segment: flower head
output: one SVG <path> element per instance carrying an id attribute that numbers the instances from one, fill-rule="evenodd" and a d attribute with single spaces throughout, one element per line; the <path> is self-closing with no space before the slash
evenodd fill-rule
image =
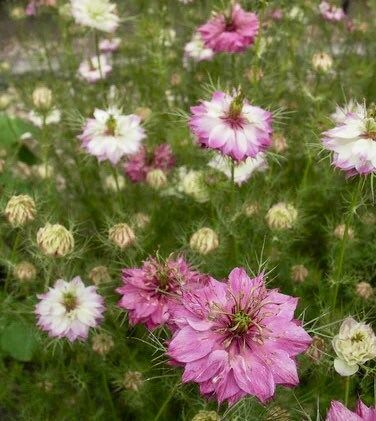
<path id="1" fill-rule="evenodd" d="M 357 372 L 359 368 L 359 364 L 363 364 L 369 360 L 376 357 L 376 337 L 371 327 L 364 323 L 359 323 L 350 316 L 343 321 L 338 334 L 333 339 L 332 344 L 338 358 L 335 359 L 334 364 L 334 368 L 341 376 L 350 376 Z"/>
<path id="2" fill-rule="evenodd" d="M 4 211 L 5 216 L 10 224 L 15 227 L 25 225 L 25 224 L 34 220 L 36 215 L 36 208 L 34 200 L 30 196 L 26 195 L 18 195 L 16 196 L 12 196 L 8 202 Z"/>
<path id="3" fill-rule="evenodd" d="M 227 155 L 236 160 L 242 160 L 248 157 L 254 157 L 260 152 L 268 148 L 271 144 L 272 127 L 271 126 L 272 114 L 259 107 L 250 105 L 244 98 L 242 92 L 232 96 L 223 92 L 218 91 L 213 94 L 211 101 L 202 101 L 200 105 L 191 107 L 192 115 L 189 122 L 191 130 L 202 146 L 218 150 L 223 154 Z"/>
<path id="4" fill-rule="evenodd" d="M 36 306 L 35 312 L 38 319 L 38 326 L 43 330 L 48 332 L 50 336 L 59 338 L 66 337 L 70 341 L 87 339 L 90 327 L 96 327 L 103 317 L 102 314 L 104 311 L 103 298 L 96 291 L 96 287 L 92 286 L 86 287 L 80 277 L 76 277 L 68 282 L 64 280 L 58 280 L 53 287 L 47 293 L 38 295 L 40 301 Z"/>
<path id="5" fill-rule="evenodd" d="M 365 105 L 356 104 L 350 109 L 346 108 L 342 109 L 338 109 L 334 116 L 337 126 L 323 133 L 323 142 L 326 149 L 334 152 L 332 163 L 337 167 L 347 172 L 349 176 L 372 173 L 376 171 L 376 115 L 374 110 L 367 110 Z"/>
<path id="6" fill-rule="evenodd" d="M 337 7 L 333 5 L 331 5 L 326 1 L 322 1 L 319 5 L 319 11 L 323 18 L 328 21 L 334 21 L 334 22 L 343 20 L 346 16 L 342 8 Z"/>
<path id="7" fill-rule="evenodd" d="M 37 233 L 37 243 L 39 247 L 45 255 L 50 256 L 59 257 L 64 256 L 72 252 L 74 248 L 74 239 L 72 233 L 63 226 L 59 224 L 53 224 L 47 223 L 45 227 L 40 228 Z"/>
<path id="8" fill-rule="evenodd" d="M 107 0 L 71 0 L 71 9 L 73 17 L 78 24 L 106 32 L 114 32 L 117 28 L 119 24 L 119 18 L 116 12 L 116 5 Z"/>
<path id="9" fill-rule="evenodd" d="M 93 118 L 88 119 L 83 129 L 83 133 L 78 137 L 82 142 L 84 149 L 89 153 L 97 157 L 99 161 L 108 160 L 113 164 L 117 164 L 123 156 L 137 153 L 141 145 L 141 141 L 145 138 L 145 133 L 140 124 L 140 118 L 133 114 L 124 116 L 118 108 L 110 108 L 106 110 L 95 109 Z"/>
<path id="10" fill-rule="evenodd" d="M 259 29 L 259 22 L 257 17 L 254 13 L 244 11 L 239 4 L 234 4 L 229 15 L 223 14 L 217 14 L 205 24 L 198 28 L 198 31 L 201 35 L 206 47 L 210 48 L 216 52 L 223 52 L 236 53 L 245 51 L 247 47 L 253 44 Z"/>
<path id="11" fill-rule="evenodd" d="M 356 407 L 355 412 L 348 409 L 339 401 L 332 401 L 329 411 L 326 417 L 326 421 L 372 421 L 376 419 L 376 407 L 368 407 L 360 400 L 359 400 Z"/>
<path id="12" fill-rule="evenodd" d="M 112 67 L 109 60 L 108 56 L 102 53 L 99 57 L 95 56 L 83 61 L 80 65 L 78 70 L 78 74 L 89 83 L 93 83 L 97 82 L 102 79 L 105 79 L 112 71 Z"/>
<path id="13" fill-rule="evenodd" d="M 297 305 L 297 299 L 266 288 L 263 273 L 253 279 L 249 278 L 244 269 L 236 268 L 230 274 L 227 282 L 221 282 L 211 279 L 207 286 L 193 291 L 184 292 L 181 303 L 174 312 L 174 322 L 178 326 L 168 347 L 168 354 L 173 361 L 184 366 L 183 382 L 193 381 L 199 384 L 201 393 L 207 396 L 216 396 L 219 402 L 228 401 L 231 405 L 246 395 L 257 396 L 263 403 L 273 396 L 277 384 L 293 387 L 299 383 L 296 366 L 295 357 L 306 350 L 311 342 L 311 338 L 294 318 L 294 311 Z"/>
<path id="14" fill-rule="evenodd" d="M 154 258 L 150 258 L 143 262 L 142 268 L 123 269 L 122 275 L 123 285 L 116 290 L 122 295 L 119 306 L 127 310 L 131 324 L 144 323 L 148 329 L 153 329 L 166 323 L 170 324 L 171 312 L 171 306 L 179 302 L 183 288 L 193 288 L 203 285 L 206 281 L 208 277 L 196 271 L 191 268 L 182 256 L 175 258 L 170 257 L 165 261 L 160 261 Z"/>

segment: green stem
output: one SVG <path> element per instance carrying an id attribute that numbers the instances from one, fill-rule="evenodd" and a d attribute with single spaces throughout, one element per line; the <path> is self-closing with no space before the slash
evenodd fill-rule
<path id="1" fill-rule="evenodd" d="M 107 398 L 108 403 L 111 410 L 112 416 L 111 420 L 116 420 L 118 419 L 110 391 L 108 385 L 108 383 L 106 375 L 104 368 L 102 370 L 102 378 L 105 394 Z"/>
<path id="2" fill-rule="evenodd" d="M 171 390 L 169 394 L 163 403 L 154 419 L 154 421 L 158 421 L 164 412 L 165 409 L 172 398 L 177 388 L 180 383 L 180 381 L 178 381 Z"/>
<path id="3" fill-rule="evenodd" d="M 99 41 L 98 32 L 96 31 L 94 31 L 95 47 L 96 54 L 97 58 L 98 66 L 99 71 L 101 80 L 103 80 L 103 76 L 101 64 L 100 57 Z"/>
<path id="4" fill-rule="evenodd" d="M 347 376 L 346 378 L 345 389 L 345 395 L 344 402 L 346 407 L 348 406 L 348 402 L 350 389 L 350 380 L 351 376 Z"/>

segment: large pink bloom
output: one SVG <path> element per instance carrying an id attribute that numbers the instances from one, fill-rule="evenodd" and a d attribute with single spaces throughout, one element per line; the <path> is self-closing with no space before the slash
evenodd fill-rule
<path id="1" fill-rule="evenodd" d="M 200 105 L 191 107 L 192 116 L 189 121 L 189 125 L 193 133 L 198 139 L 201 145 L 218 150 L 224 154 L 229 156 L 236 160 L 242 160 L 248 157 L 254 157 L 260 152 L 268 148 L 272 142 L 271 136 L 272 132 L 271 121 L 272 123 L 272 114 L 259 107 L 250 105 L 240 93 L 232 96 L 223 92 L 218 91 L 213 94 L 211 101 L 202 101 Z"/>
<path id="2" fill-rule="evenodd" d="M 368 407 L 360 400 L 359 400 L 356 407 L 355 412 L 353 412 L 346 408 L 341 402 L 337 401 L 332 401 L 329 411 L 326 418 L 326 421 L 376 421 L 376 407 Z"/>
<path id="3" fill-rule="evenodd" d="M 198 31 L 201 35 L 206 46 L 216 52 L 224 52 L 235 53 L 245 51 L 247 47 L 253 43 L 259 29 L 259 22 L 257 17 L 254 13 L 244 11 L 239 4 L 235 4 L 232 9 L 230 16 L 226 16 L 222 14 L 217 15 L 210 20 L 205 24 L 198 28 Z"/>
<path id="4" fill-rule="evenodd" d="M 189 292 L 183 292 L 182 305 L 174 309 L 174 321 L 177 327 L 168 348 L 168 354 L 173 362 L 184 366 L 183 382 L 193 381 L 199 384 L 201 393 L 207 396 L 216 396 L 219 402 L 228 401 L 231 405 L 246 395 L 257 396 L 263 403 L 274 395 L 276 385 L 280 384 L 290 387 L 296 386 L 299 382 L 295 357 L 306 350 L 311 342 L 311 338 L 294 318 L 294 311 L 297 305 L 297 299 L 266 288 L 262 274 L 251 280 L 244 269 L 236 268 L 230 273 L 228 282 L 224 283 L 211 279 L 206 287 Z"/>
<path id="5" fill-rule="evenodd" d="M 144 323 L 148 329 L 153 329 L 166 323 L 171 326 L 171 307 L 178 305 L 183 289 L 190 289 L 200 287 L 206 284 L 209 278 L 205 275 L 193 270 L 181 256 L 175 259 L 171 258 L 164 262 L 160 262 L 153 258 L 146 260 L 141 268 L 124 269 L 122 273 L 123 286 L 117 289 L 117 292 L 123 295 L 118 305 L 127 310 L 129 315 L 129 319 L 132 324 Z"/>
<path id="6" fill-rule="evenodd" d="M 127 176 L 134 182 L 144 181 L 149 171 L 156 169 L 160 169 L 166 172 L 172 168 L 175 164 L 175 157 L 169 144 L 161 144 L 154 148 L 154 150 L 149 154 L 146 147 L 141 148 L 139 152 L 129 158 L 125 165 L 124 169 Z"/>

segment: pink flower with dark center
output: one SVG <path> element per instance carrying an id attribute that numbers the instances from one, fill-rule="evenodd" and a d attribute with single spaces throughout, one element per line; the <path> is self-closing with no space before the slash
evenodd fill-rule
<path id="1" fill-rule="evenodd" d="M 201 101 L 200 105 L 191 107 L 192 116 L 189 121 L 189 125 L 193 134 L 197 137 L 199 142 L 202 146 L 218 150 L 223 154 L 239 161 L 250 157 L 254 157 L 260 152 L 271 146 L 272 142 L 272 114 L 262 108 L 249 104 L 241 93 L 232 96 L 223 92 L 218 91 L 213 94 L 211 101 Z"/>
<path id="2" fill-rule="evenodd" d="M 346 408 L 341 402 L 337 401 L 332 401 L 329 411 L 326 418 L 326 421 L 376 421 L 376 407 L 368 407 L 360 400 L 358 400 L 356 408 L 354 412 Z"/>
<path id="3" fill-rule="evenodd" d="M 182 291 L 186 289 L 190 290 L 205 285 L 210 277 L 193 270 L 181 255 L 175 259 L 171 257 L 164 262 L 161 262 L 154 258 L 150 258 L 144 262 L 141 268 L 123 269 L 122 274 L 123 285 L 115 291 L 123 295 L 118 305 L 128 311 L 129 319 L 132 324 L 143 323 L 149 329 L 153 329 L 166 323 L 173 327 L 171 320 L 171 307 L 177 308 L 179 304 Z"/>
<path id="4" fill-rule="evenodd" d="M 209 397 L 216 397 L 219 403 L 227 400 L 231 405 L 247 395 L 255 396 L 264 403 L 274 395 L 276 385 L 281 384 L 291 388 L 299 383 L 295 357 L 305 351 L 311 343 L 311 339 L 298 320 L 293 318 L 298 299 L 266 288 L 263 273 L 251 280 L 243 268 L 235 268 L 230 274 L 227 282 L 221 282 L 211 279 L 205 287 L 191 291 L 183 292 L 181 304 L 173 310 L 173 320 L 177 327 L 168 347 L 168 354 L 173 363 L 184 366 L 183 382 L 193 381 L 199 384 L 201 393 Z"/>
<path id="5" fill-rule="evenodd" d="M 206 46 L 216 52 L 224 52 L 235 53 L 245 51 L 247 47 L 253 44 L 254 40 L 258 33 L 259 27 L 259 22 L 257 17 L 254 13 L 244 11 L 239 4 L 235 4 L 232 9 L 229 15 L 221 14 L 215 16 L 205 24 L 198 28 L 198 31 L 201 35 Z"/>
<path id="6" fill-rule="evenodd" d="M 346 16 L 342 8 L 337 7 L 333 5 L 331 5 L 326 1 L 322 1 L 319 6 L 319 10 L 324 19 L 330 21 L 340 21 L 346 17 Z"/>
<path id="7" fill-rule="evenodd" d="M 145 181 L 148 172 L 155 169 L 160 169 L 165 172 L 168 172 L 175 164 L 175 157 L 169 144 L 162 144 L 155 147 L 151 153 L 148 152 L 145 146 L 136 154 L 130 157 L 126 163 L 124 169 L 127 176 L 134 182 L 138 182 Z"/>

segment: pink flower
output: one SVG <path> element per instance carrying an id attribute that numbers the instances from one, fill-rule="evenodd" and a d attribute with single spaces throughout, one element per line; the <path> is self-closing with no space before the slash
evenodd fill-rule
<path id="1" fill-rule="evenodd" d="M 356 407 L 355 412 L 353 412 L 346 408 L 341 402 L 337 401 L 332 401 L 329 411 L 326 418 L 326 421 L 376 421 L 376 407 L 368 407 L 360 400 L 359 400 Z"/>
<path id="2" fill-rule="evenodd" d="M 329 21 L 340 21 L 346 17 L 346 16 L 342 8 L 337 7 L 333 5 L 331 5 L 326 1 L 322 1 L 319 6 L 319 10 L 324 19 L 328 20 Z"/>
<path id="3" fill-rule="evenodd" d="M 216 149 L 238 161 L 242 160 L 248 157 L 254 157 L 260 152 L 271 146 L 272 140 L 271 136 L 272 132 L 271 121 L 272 123 L 272 114 L 259 107 L 250 105 L 241 93 L 232 96 L 223 92 L 218 91 L 213 94 L 211 101 L 202 101 L 200 105 L 191 107 L 192 115 L 189 122 L 189 126 L 201 145 L 210 148 Z"/>
<path id="4" fill-rule="evenodd" d="M 220 403 L 227 400 L 231 405 L 247 395 L 257 396 L 263 403 L 274 395 L 276 385 L 280 384 L 290 387 L 296 386 L 299 382 L 295 357 L 306 350 L 311 342 L 311 338 L 294 318 L 294 311 L 297 305 L 297 299 L 266 288 L 262 274 L 253 279 L 249 278 L 244 269 L 236 267 L 230 274 L 227 282 L 221 282 L 211 279 L 205 287 L 191 291 L 183 292 L 181 304 L 173 310 L 173 320 L 177 327 L 168 348 L 168 354 L 173 363 L 184 365 L 183 382 L 193 381 L 199 384 L 201 393 L 207 396 L 216 396 Z"/>
<path id="5" fill-rule="evenodd" d="M 106 53 L 110 53 L 114 52 L 118 50 L 121 43 L 121 39 L 119 38 L 114 38 L 110 39 L 104 39 L 100 41 L 99 46 L 100 51 Z"/>
<path id="6" fill-rule="evenodd" d="M 144 181 L 149 171 L 156 169 L 160 169 L 166 172 L 175 165 L 175 158 L 169 144 L 161 144 L 154 148 L 154 149 L 149 155 L 145 146 L 138 153 L 130 157 L 125 166 L 125 174 L 134 182 Z"/>
<path id="7" fill-rule="evenodd" d="M 40 301 L 36 306 L 35 312 L 38 318 L 38 326 L 43 330 L 48 332 L 50 337 L 56 337 L 60 338 L 65 337 L 71 342 L 77 339 L 82 340 L 87 339 L 90 327 L 96 327 L 102 319 L 104 310 L 103 299 L 96 291 L 96 286 L 85 287 L 80 277 L 76 277 L 69 282 L 62 280 L 56 281 L 54 287 L 49 289 L 47 293 L 38 295 Z"/>
<path id="8" fill-rule="evenodd" d="M 112 71 L 112 67 L 107 56 L 104 54 L 99 55 L 99 61 L 97 56 L 92 57 L 88 60 L 84 60 L 80 65 L 78 71 L 79 75 L 89 83 L 95 83 L 102 79 L 105 79 Z"/>
<path id="9" fill-rule="evenodd" d="M 235 4 L 232 9 L 229 17 L 222 14 L 217 15 L 200 27 L 198 29 L 206 46 L 216 52 L 224 52 L 235 53 L 245 51 L 247 47 L 253 43 L 259 29 L 259 22 L 257 17 L 254 13 L 244 11 L 239 4 Z"/>
<path id="10" fill-rule="evenodd" d="M 154 258 L 150 258 L 144 262 L 141 268 L 123 269 L 122 276 L 123 286 L 117 289 L 117 292 L 123 295 L 118 305 L 128 311 L 131 324 L 144 323 L 148 329 L 153 329 L 166 323 L 171 326 L 171 306 L 177 307 L 183 290 L 187 288 L 191 289 L 204 285 L 209 280 L 207 276 L 193 270 L 183 257 L 179 257 L 175 259 L 171 257 L 164 262 L 160 262 Z"/>

